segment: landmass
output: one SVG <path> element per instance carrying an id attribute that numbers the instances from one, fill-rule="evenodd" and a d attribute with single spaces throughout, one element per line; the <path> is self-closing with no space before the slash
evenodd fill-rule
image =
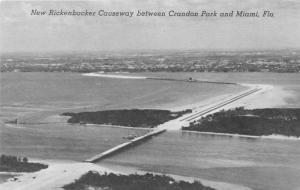
<path id="1" fill-rule="evenodd" d="M 111 173 L 109 174 L 106 173 L 102 175 L 96 172 L 90 171 L 89 172 L 80 177 L 81 178 L 74 182 L 63 187 L 66 190 L 73 190 L 92 189 L 96 189 L 119 190 L 135 190 L 133 189 L 140 190 L 140 189 L 147 190 L 168 190 L 172 189 L 181 190 L 214 190 L 214 189 L 203 185 L 199 182 L 195 181 L 191 183 L 183 181 L 176 181 L 172 178 L 167 176 L 161 175 L 155 175 L 147 173 L 143 175 L 134 174 L 126 175 L 119 175 Z"/>
<path id="2" fill-rule="evenodd" d="M 177 118 L 187 113 L 191 113 L 191 110 L 187 110 L 176 112 L 172 112 L 168 110 L 143 109 L 134 109 L 128 110 L 109 110 L 92 112 L 88 112 L 72 113 L 69 112 L 61 114 L 64 116 L 72 116 L 68 119 L 68 123 L 92 124 L 103 124 L 123 126 L 132 127 L 137 127 L 152 128 L 158 125 Z"/>
<path id="3" fill-rule="evenodd" d="M 241 107 L 225 111 L 223 110 L 219 112 L 203 117 L 199 120 L 191 123 L 188 127 L 184 127 L 181 129 L 186 130 L 204 132 L 227 133 L 234 134 L 247 135 L 258 136 L 279 135 L 300 137 L 300 108 L 278 108 L 256 109 L 244 109 L 245 108 Z"/>
<path id="4" fill-rule="evenodd" d="M 96 52 L 83 53 L 78 52 L 74 53 L 45 53 L 41 54 L 17 53 L 9 53 L 0 55 L 0 68 L 1 72 L 77 72 L 81 73 L 100 72 L 280 72 L 293 73 L 300 72 L 300 54 L 299 50 L 276 50 L 272 51 L 159 51 L 137 52 Z"/>
<path id="5" fill-rule="evenodd" d="M 22 157 L 24 158 L 14 156 L 6 155 L 1 155 L 0 160 L 0 172 L 35 172 L 44 169 L 48 168 L 48 166 L 43 164 L 37 163 L 28 162 L 28 158 L 26 157 Z"/>

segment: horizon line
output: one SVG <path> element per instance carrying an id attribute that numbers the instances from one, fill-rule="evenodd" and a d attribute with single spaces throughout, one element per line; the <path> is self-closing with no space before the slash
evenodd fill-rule
<path id="1" fill-rule="evenodd" d="M 199 49 L 195 48 L 196 49 L 124 49 L 104 50 L 68 50 L 38 51 L 0 51 L 0 55 L 11 54 L 31 54 L 35 53 L 40 54 L 62 54 L 83 53 L 132 53 L 136 52 L 138 53 L 157 52 L 200 52 L 248 52 L 263 51 L 267 52 L 268 51 L 300 51 L 300 48 L 254 48 L 234 49 L 226 49 L 222 48 L 218 49 L 202 49 L 204 48 Z"/>

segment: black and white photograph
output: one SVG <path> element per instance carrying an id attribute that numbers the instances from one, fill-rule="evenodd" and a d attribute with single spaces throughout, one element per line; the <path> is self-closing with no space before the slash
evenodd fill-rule
<path id="1" fill-rule="evenodd" d="M 47 1 L 37 0 L 0 1 L 0 190 L 300 190 L 300 1 L 296 0 L 78 0 Z"/>

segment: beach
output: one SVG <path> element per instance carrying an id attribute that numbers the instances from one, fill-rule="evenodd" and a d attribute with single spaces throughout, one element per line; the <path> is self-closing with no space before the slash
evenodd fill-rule
<path id="1" fill-rule="evenodd" d="M 14 181 L 10 180 L 2 184 L 0 184 L 0 188 L 4 190 L 10 190 L 14 189 L 23 190 L 31 189 L 42 190 L 48 190 L 59 189 L 63 186 L 74 181 L 74 180 L 78 178 L 85 173 L 92 170 L 97 171 L 101 173 L 108 172 L 116 172 L 107 168 L 101 167 L 97 165 L 88 163 L 79 162 L 52 160 L 53 161 L 41 160 L 35 160 L 35 162 L 43 163 L 49 166 L 47 169 L 32 173 L 24 174 L 17 177 L 18 179 Z"/>

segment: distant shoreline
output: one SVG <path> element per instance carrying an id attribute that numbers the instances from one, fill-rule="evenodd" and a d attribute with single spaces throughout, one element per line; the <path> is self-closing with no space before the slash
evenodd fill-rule
<path id="1" fill-rule="evenodd" d="M 1 54 L 3 65 L 2 72 L 34 72 L 38 71 L 49 72 L 75 72 L 79 73 L 102 72 L 159 72 L 163 71 L 168 72 L 197 72 L 201 73 L 208 72 L 263 72 L 286 73 L 300 73 L 300 66 L 297 61 L 299 56 L 299 49 L 263 50 L 198 50 L 194 50 L 157 50 L 153 51 L 149 50 L 139 51 L 140 50 L 130 51 L 78 52 L 45 52 L 40 54 L 20 52 L 3 53 Z M 72 57 L 72 62 L 70 65 L 70 57 Z"/>
<path id="2" fill-rule="evenodd" d="M 91 73 L 81 74 L 84 76 L 99 77 L 108 78 L 125 79 L 140 79 L 157 80 L 167 81 L 182 82 L 190 82 L 203 83 L 207 83 L 220 84 L 235 85 L 239 83 L 227 82 L 217 81 L 201 80 L 197 80 L 192 78 L 182 79 L 169 78 L 159 77 L 149 77 L 139 76 L 121 75 L 111 74 L 99 72 L 97 74 L 97 72 L 95 73 Z"/>

